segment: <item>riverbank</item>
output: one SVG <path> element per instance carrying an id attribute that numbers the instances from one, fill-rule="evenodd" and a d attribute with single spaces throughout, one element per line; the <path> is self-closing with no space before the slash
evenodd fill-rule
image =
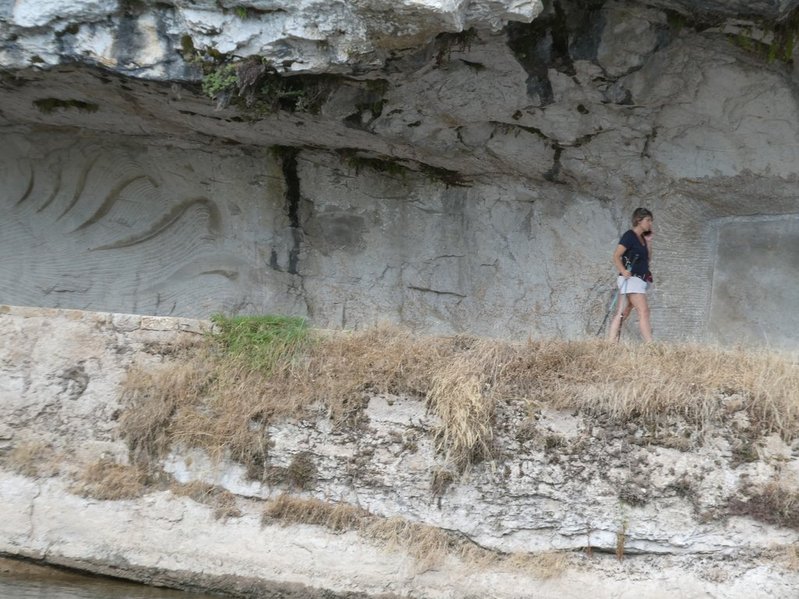
<path id="1" fill-rule="evenodd" d="M 648 357 L 629 347 L 621 359 L 652 359 L 661 366 L 644 383 L 601 369 L 609 350 L 604 344 L 512 344 L 468 338 L 414 338 L 397 331 L 368 331 L 316 342 L 266 377 L 261 393 L 253 393 L 251 374 L 231 378 L 246 382 L 249 412 L 229 398 L 243 394 L 205 380 L 199 393 L 188 393 L 208 356 L 210 324 L 202 321 L 11 307 L 0 308 L 2 398 L 8 410 L 0 435 L 0 553 L 176 588 L 219 591 L 242 596 L 271 596 L 562 597 L 589 588 L 596 597 L 791 596 L 799 581 L 796 524 L 791 507 L 798 491 L 791 393 L 797 379 L 796 364 L 777 356 L 658 345 Z M 156 394 L 181 379 L 182 401 L 173 404 Z M 243 417 L 248 435 L 226 416 L 222 406 Z M 277 393 L 286 412 L 270 411 L 269 393 Z M 224 436 L 237 444 L 219 445 Z"/>

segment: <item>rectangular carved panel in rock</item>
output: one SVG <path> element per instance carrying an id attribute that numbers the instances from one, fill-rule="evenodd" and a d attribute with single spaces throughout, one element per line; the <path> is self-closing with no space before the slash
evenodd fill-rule
<path id="1" fill-rule="evenodd" d="M 754 343 L 776 348 L 795 348 L 799 333 L 799 222 L 799 215 L 723 220 L 718 224 L 718 240 L 708 326 L 709 337 L 721 343 Z"/>

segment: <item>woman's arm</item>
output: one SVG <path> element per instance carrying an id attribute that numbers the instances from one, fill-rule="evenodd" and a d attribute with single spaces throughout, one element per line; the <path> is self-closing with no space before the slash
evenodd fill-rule
<path id="1" fill-rule="evenodd" d="M 622 258 L 623 254 L 628 250 L 624 245 L 619 244 L 615 250 L 613 254 L 613 262 L 616 267 L 618 271 L 623 277 L 628 278 L 632 276 L 632 273 L 625 268 L 622 262 Z"/>

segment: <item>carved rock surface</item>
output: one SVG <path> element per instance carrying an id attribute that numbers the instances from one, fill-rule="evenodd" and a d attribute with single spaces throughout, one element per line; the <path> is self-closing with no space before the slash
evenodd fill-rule
<path id="1" fill-rule="evenodd" d="M 613 297 L 614 274 L 609 257 L 636 206 L 647 205 L 656 215 L 652 318 L 656 338 L 756 343 L 794 350 L 799 333 L 795 304 L 799 240 L 796 165 L 799 125 L 790 14 L 796 2 L 669 2 L 434 2 L 225 2 L 123 3 L 92 1 L 60 3 L 19 1 L 0 4 L 0 140 L 0 164 L 4 193 L 0 210 L 0 250 L 19 259 L 0 263 L 0 298 L 12 304 L 203 317 L 217 311 L 245 313 L 279 312 L 304 315 L 321 327 L 354 327 L 386 320 L 433 332 L 467 332 L 506 337 L 595 335 Z M 229 91 L 210 99 L 199 90 L 200 66 L 257 54 L 300 87 L 267 109 Z M 324 74 L 324 79 L 299 79 L 299 74 Z"/>

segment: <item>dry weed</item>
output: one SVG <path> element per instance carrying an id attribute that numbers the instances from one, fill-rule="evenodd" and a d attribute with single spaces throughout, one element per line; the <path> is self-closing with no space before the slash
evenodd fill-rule
<path id="1" fill-rule="evenodd" d="M 333 531 L 340 532 L 357 529 L 365 519 L 370 517 L 369 513 L 357 507 L 342 503 L 330 503 L 315 499 L 303 499 L 283 494 L 267 505 L 262 517 L 262 523 L 266 524 L 273 520 L 285 524 L 309 524 L 326 527 Z"/>
<path id="2" fill-rule="evenodd" d="M 783 547 L 781 553 L 781 562 L 788 572 L 799 572 L 799 546 L 795 545 L 788 545 Z"/>
<path id="3" fill-rule="evenodd" d="M 495 551 L 482 547 L 463 538 L 456 542 L 459 547 L 452 552 L 464 563 L 479 570 L 486 570 L 500 564 L 505 558 L 505 556 Z"/>
<path id="4" fill-rule="evenodd" d="M 447 491 L 455 479 L 453 472 L 447 469 L 437 468 L 433 472 L 430 488 L 432 494 L 437 497 L 443 496 Z"/>
<path id="5" fill-rule="evenodd" d="M 58 474 L 60 466 L 60 458 L 52 446 L 41 441 L 26 441 L 15 446 L 3 459 L 3 463 L 15 472 L 31 478 L 50 477 Z"/>
<path id="6" fill-rule="evenodd" d="M 108 459 L 102 459 L 97 462 L 87 466 L 79 480 L 70 489 L 77 494 L 101 500 L 119 500 L 136 498 L 144 494 L 148 480 L 146 472 L 141 468 L 135 465 L 128 465 L 120 464 Z"/>
<path id="7" fill-rule="evenodd" d="M 215 518 L 225 520 L 229 518 L 239 518 L 242 514 L 236 504 L 236 496 L 229 491 L 223 488 L 198 481 L 194 481 L 184 484 L 174 483 L 170 488 L 171 492 L 176 495 L 188 497 L 194 501 L 208 506 L 213 508 Z"/>
<path id="8" fill-rule="evenodd" d="M 201 350 L 194 354 L 185 354 L 182 359 L 173 361 L 153 372 L 148 372 L 139 366 L 132 367 L 128 372 L 122 386 L 122 401 L 127 406 L 120 419 L 120 432 L 137 458 L 145 459 L 162 455 L 171 444 L 170 426 L 179 405 L 189 403 L 200 404 L 204 399 L 204 392 L 208 388 L 209 374 L 206 368 L 209 360 L 207 350 Z"/>
<path id="9" fill-rule="evenodd" d="M 365 538 L 377 541 L 392 549 L 400 549 L 409 553 L 424 570 L 439 563 L 450 553 L 453 546 L 452 536 L 441 529 L 412 522 L 399 517 L 391 518 L 377 517 L 364 510 L 348 504 L 340 503 L 330 503 L 314 499 L 304 499 L 284 494 L 268 504 L 261 519 L 264 524 L 275 521 L 285 524 L 310 524 L 325 527 L 336 532 L 357 530 Z"/>
<path id="10" fill-rule="evenodd" d="M 306 499 L 284 494 L 269 503 L 263 513 L 262 523 L 307 524 L 325 527 L 335 532 L 356 531 L 364 538 L 377 542 L 389 549 L 403 551 L 414 559 L 419 570 L 423 571 L 440 565 L 449 557 L 453 557 L 470 566 L 482 570 L 498 566 L 524 572 L 542 580 L 561 575 L 569 563 L 566 554 L 555 552 L 536 554 L 502 554 L 479 546 L 464 537 L 436 527 L 409 521 L 400 517 L 387 518 L 376 516 L 360 508 L 345 503 L 330 503 L 315 499 Z"/>
<path id="11" fill-rule="evenodd" d="M 722 397 L 740 396 L 753 419 L 765 430 L 778 432 L 787 438 L 799 433 L 799 366 L 780 354 L 761 351 L 726 350 L 698 345 L 655 344 L 636 346 L 621 346 L 600 341 L 573 342 L 545 341 L 528 343 L 527 351 L 518 354 L 504 369 L 500 393 L 504 396 L 520 396 L 538 400 L 560 408 L 578 408 L 590 414 L 604 415 L 622 423 L 636 418 L 655 423 L 664 416 L 680 416 L 702 428 L 720 418 Z"/>
<path id="12" fill-rule="evenodd" d="M 568 556 L 561 552 L 553 551 L 533 554 L 512 554 L 506 557 L 503 563 L 515 570 L 525 572 L 540 580 L 545 580 L 561 576 L 565 571 L 568 566 Z"/>
<path id="13" fill-rule="evenodd" d="M 734 500 L 729 503 L 729 515 L 745 516 L 773 525 L 799 529 L 799 494 L 796 490 L 788 489 L 776 481 L 772 481 L 760 489 L 751 488 L 746 491 L 747 498 L 743 500 Z"/>
<path id="14" fill-rule="evenodd" d="M 267 425 L 286 419 L 317 417 L 321 408 L 337 425 L 358 425 L 369 395 L 380 393 L 401 394 L 423 400 L 441 421 L 436 436 L 437 446 L 458 472 L 494 454 L 494 432 L 497 407 L 502 402 L 517 400 L 575 410 L 621 422 L 636 420 L 656 424 L 666 418 L 681 417 L 701 430 L 724 417 L 724 398 L 736 398 L 760 430 L 777 432 L 787 439 L 799 433 L 799 365 L 776 353 L 719 349 L 695 345 L 654 344 L 637 346 L 614 345 L 600 340 L 505 342 L 464 337 L 418 337 L 396 328 L 381 327 L 360 332 L 316 333 L 312 343 L 286 344 L 288 355 L 269 353 L 268 368 L 254 368 L 239 356 L 227 356 L 211 343 L 158 372 L 131 371 L 125 391 L 129 407 L 122 419 L 122 431 L 133 450 L 156 456 L 172 444 L 202 447 L 215 457 L 229 456 L 247 465 L 252 478 L 264 479 L 268 458 Z"/>
<path id="15" fill-rule="evenodd" d="M 362 533 L 365 537 L 379 541 L 391 549 L 402 549 L 412 556 L 421 570 L 427 570 L 442 563 L 454 547 L 453 538 L 449 533 L 434 527 L 411 522 L 399 517 L 374 519 L 363 528 Z"/>

